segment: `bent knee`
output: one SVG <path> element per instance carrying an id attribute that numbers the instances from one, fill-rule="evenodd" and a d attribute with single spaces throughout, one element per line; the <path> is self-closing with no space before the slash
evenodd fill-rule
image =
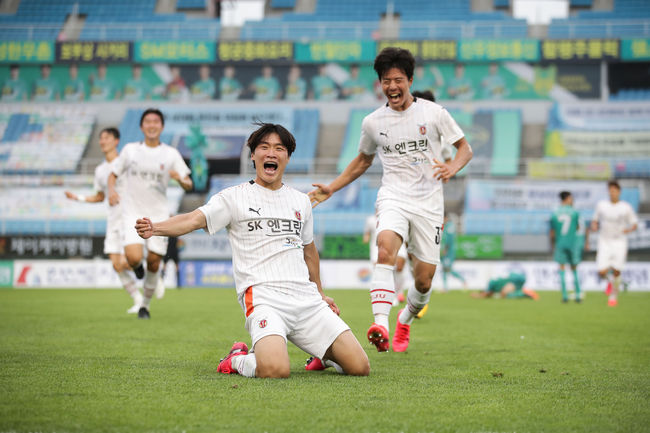
<path id="1" fill-rule="evenodd" d="M 261 365 L 258 363 L 256 371 L 256 377 L 263 378 L 289 378 L 290 374 L 290 369 L 289 365 L 273 364 L 265 365 Z"/>
<path id="2" fill-rule="evenodd" d="M 355 363 L 351 366 L 348 367 L 345 371 L 346 374 L 356 376 L 368 376 L 370 372 L 370 365 L 367 359 L 364 361 L 360 361 Z"/>

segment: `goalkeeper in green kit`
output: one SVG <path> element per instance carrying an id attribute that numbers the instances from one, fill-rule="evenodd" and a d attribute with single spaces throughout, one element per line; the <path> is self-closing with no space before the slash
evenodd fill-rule
<path id="1" fill-rule="evenodd" d="M 581 249 L 576 248 L 580 226 L 580 216 L 577 210 L 573 209 L 573 198 L 570 192 L 566 191 L 562 191 L 559 195 L 561 200 L 561 206 L 552 214 L 549 233 L 551 245 L 554 250 L 554 259 L 559 265 L 559 271 L 562 293 L 562 302 L 568 302 L 568 296 L 565 278 L 565 265 L 570 265 L 573 275 L 576 302 L 581 302 L 580 288 L 577 270 L 577 266 L 581 259 Z"/>

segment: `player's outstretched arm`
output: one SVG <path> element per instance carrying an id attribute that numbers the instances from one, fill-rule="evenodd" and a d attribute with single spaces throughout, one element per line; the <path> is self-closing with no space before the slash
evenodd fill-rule
<path id="1" fill-rule="evenodd" d="M 72 200 L 84 202 L 94 203 L 103 201 L 105 197 L 104 193 L 101 191 L 95 194 L 90 196 L 78 195 L 69 191 L 64 191 L 67 198 Z"/>
<path id="2" fill-rule="evenodd" d="M 182 188 L 186 191 L 190 191 L 193 187 L 193 183 L 190 177 L 186 175 L 185 177 L 181 178 L 178 172 L 174 170 L 170 170 L 169 173 L 171 178 L 177 181 Z"/>
<path id="3" fill-rule="evenodd" d="M 135 228 L 139 236 L 145 239 L 155 236 L 162 236 L 175 237 L 183 235 L 198 229 L 206 228 L 207 224 L 205 216 L 199 209 L 189 213 L 177 215 L 161 222 L 153 223 L 150 219 L 146 217 L 136 220 Z"/>
<path id="4" fill-rule="evenodd" d="M 472 159 L 473 153 L 472 148 L 464 137 L 452 144 L 458 149 L 454 158 L 454 159 L 447 163 L 440 162 L 434 159 L 434 176 L 437 180 L 441 180 L 442 182 L 446 182 L 463 168 Z"/>
<path id="5" fill-rule="evenodd" d="M 332 196 L 337 191 L 343 188 L 355 180 L 365 172 L 371 165 L 375 154 L 369 155 L 360 152 L 348 165 L 342 173 L 333 181 L 329 185 L 319 184 L 313 184 L 316 188 L 316 189 L 308 193 L 310 199 L 313 207 L 326 200 Z"/>

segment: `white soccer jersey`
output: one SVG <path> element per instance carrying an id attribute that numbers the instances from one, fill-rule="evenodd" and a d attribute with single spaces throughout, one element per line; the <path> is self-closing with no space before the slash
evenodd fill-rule
<path id="1" fill-rule="evenodd" d="M 378 153 L 383 167 L 382 183 L 378 193 L 377 201 L 387 200 L 397 204 L 405 209 L 417 214 L 443 221 L 444 207 L 441 181 L 435 180 L 433 166 L 435 160 L 442 162 L 442 145 L 455 143 L 464 136 L 463 132 L 446 110 L 438 104 L 418 97 L 405 111 L 398 112 L 384 105 L 363 119 L 359 151 L 369 155 Z"/>
<path id="2" fill-rule="evenodd" d="M 624 230 L 638 223 L 637 217 L 630 204 L 624 201 L 620 201 L 613 203 L 609 200 L 603 200 L 598 202 L 593 217 L 593 219 L 599 223 L 599 234 L 600 238 L 615 240 L 618 239 L 626 239 L 626 234 L 623 233 Z"/>
<path id="3" fill-rule="evenodd" d="M 189 175 L 190 171 L 177 149 L 163 143 L 155 147 L 148 146 L 142 142 L 135 142 L 125 145 L 117 159 L 113 161 L 113 173 L 117 176 L 126 178 L 123 193 L 120 197 L 125 218 L 135 219 L 147 216 L 154 222 L 169 219 L 169 211 L 166 194 L 168 184 L 170 180 L 169 170 L 175 170 L 182 178 Z"/>
<path id="4" fill-rule="evenodd" d="M 94 175 L 94 189 L 96 193 L 100 192 L 104 193 L 106 203 L 108 207 L 107 220 L 107 233 L 114 228 L 121 229 L 121 219 L 122 215 L 120 202 L 116 206 L 111 206 L 108 203 L 108 178 L 112 170 L 112 165 L 115 160 L 110 163 L 106 160 L 96 167 Z M 116 182 L 116 190 L 120 196 L 123 194 L 124 188 L 124 177 L 119 177 Z"/>
<path id="5" fill-rule="evenodd" d="M 313 225 L 311 204 L 307 195 L 285 185 L 274 191 L 252 181 L 225 189 L 211 197 L 207 204 L 198 209 L 206 216 L 208 233 L 213 234 L 226 227 L 233 252 L 233 270 L 236 288 L 240 301 L 248 287 L 258 285 L 287 293 L 294 291 L 317 293 L 317 285 L 309 280 L 309 274 L 303 251 L 304 246 L 313 242 Z"/>

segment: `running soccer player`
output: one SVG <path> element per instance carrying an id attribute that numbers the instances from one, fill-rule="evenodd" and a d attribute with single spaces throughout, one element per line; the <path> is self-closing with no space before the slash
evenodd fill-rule
<path id="1" fill-rule="evenodd" d="M 108 255 L 121 283 L 134 302 L 133 306 L 126 311 L 130 314 L 137 313 L 142 302 L 142 296 L 137 287 L 134 280 L 129 272 L 129 267 L 125 259 L 122 241 L 122 213 L 121 204 L 117 204 L 108 206 L 106 233 L 103 252 Z M 118 156 L 117 147 L 119 143 L 120 135 L 118 128 L 105 128 L 100 132 L 99 143 L 105 159 L 94 171 L 94 186 L 95 194 L 89 196 L 79 195 L 65 190 L 65 194 L 68 199 L 92 203 L 102 202 L 108 194 L 108 178 L 112 168 L 112 164 Z M 123 182 L 121 178 L 116 184 L 115 188 L 119 192 L 123 192 Z"/>
<path id="2" fill-rule="evenodd" d="M 399 249 L 396 263 L 395 276 L 395 298 L 393 302 L 393 307 L 398 305 L 406 300 L 404 293 L 414 282 L 410 270 L 407 266 L 408 255 L 405 243 L 403 243 Z M 371 214 L 366 220 L 363 238 L 363 242 L 369 244 L 369 256 L 372 267 L 376 265 L 378 256 L 377 241 L 377 218 L 375 214 Z"/>
<path id="3" fill-rule="evenodd" d="M 190 171 L 177 149 L 160 142 L 160 136 L 164 127 L 164 115 L 157 109 L 151 108 L 144 111 L 140 120 L 140 126 L 145 138 L 143 142 L 127 143 L 114 163 L 108 180 L 109 190 L 109 201 L 111 205 L 122 203 L 124 248 L 127 261 L 139 279 L 144 277 L 142 304 L 137 316 L 142 319 L 150 319 L 149 304 L 159 282 L 158 272 L 161 260 L 167 250 L 167 237 L 155 236 L 145 240 L 139 237 L 133 225 L 137 218 L 145 213 L 157 220 L 169 218 L 169 212 L 166 193 L 170 178 L 178 182 L 185 191 L 191 190 L 193 185 L 189 176 Z M 125 177 L 123 193 L 119 194 L 115 187 L 116 180 L 121 177 Z M 148 251 L 146 273 L 142 263 L 145 243 Z"/>
<path id="4" fill-rule="evenodd" d="M 292 134 L 280 125 L 264 123 L 249 138 L 247 142 L 256 172 L 256 179 L 225 189 L 211 197 L 207 204 L 189 213 L 178 215 L 161 222 L 153 222 L 148 218 L 138 219 L 135 227 L 140 236 L 146 239 L 152 236 L 178 236 L 201 228 L 213 234 L 223 228 L 227 229 L 233 253 L 233 270 L 239 302 L 246 316 L 246 328 L 251 336 L 253 351 L 248 352 L 248 346 L 242 342 L 234 343 L 230 352 L 219 364 L 218 373 L 236 373 L 248 377 L 287 378 L 290 374 L 290 365 L 287 347 L 287 340 L 341 372 L 352 375 L 368 375 L 370 369 L 367 356 L 350 329 L 338 315 L 339 309 L 333 300 L 324 294 L 321 287 L 318 251 L 314 243 L 312 210 L 308 196 L 284 184 L 281 178 L 295 148 L 295 140 Z"/>
<path id="5" fill-rule="evenodd" d="M 516 299 L 530 299 L 539 300 L 539 295 L 532 290 L 523 287 L 526 279 L 525 274 L 512 272 L 506 276 L 495 278 L 490 280 L 487 287 L 484 291 L 473 293 L 471 297 L 480 298 L 490 298 L 497 295 L 501 298 Z"/>
<path id="6" fill-rule="evenodd" d="M 597 266 L 600 279 L 607 279 L 612 285 L 612 289 L 608 299 L 608 305 L 614 308 L 617 304 L 617 298 L 621 283 L 621 274 L 626 262 L 628 247 L 627 234 L 637 229 L 638 219 L 630 204 L 620 199 L 621 187 L 617 181 L 613 180 L 608 182 L 609 200 L 601 200 L 597 204 L 591 224 L 591 231 L 600 231 L 597 247 Z"/>
<path id="7" fill-rule="evenodd" d="M 408 290 L 407 306 L 399 315 L 393 340 L 393 350 L 400 352 L 407 350 L 410 334 L 410 325 L 415 317 L 429 301 L 431 282 L 439 261 L 444 209 L 442 184 L 450 179 L 470 161 L 473 153 L 462 131 L 446 110 L 438 104 L 412 96 L 409 89 L 413 81 L 414 57 L 408 50 L 388 46 L 376 57 L 374 66 L 388 102 L 363 119 L 359 153 L 339 176 L 328 185 L 313 184 L 317 188 L 309 193 L 314 206 L 326 200 L 334 193 L 355 180 L 367 170 L 378 152 L 383 168 L 383 177 L 376 204 L 378 220 L 378 259 L 373 274 L 370 293 L 374 321 L 367 333 L 368 339 L 381 352 L 389 351 L 389 316 L 395 293 L 393 274 L 398 250 L 405 239 L 409 241 L 408 250 L 412 257 L 415 282 L 414 289 Z M 449 163 L 441 162 L 442 140 L 457 147 L 455 158 Z"/>
<path id="8" fill-rule="evenodd" d="M 566 286 L 565 277 L 565 266 L 569 264 L 573 274 L 575 297 L 576 302 L 581 302 L 580 287 L 577 270 L 580 259 L 576 254 L 576 250 L 578 231 L 580 227 L 580 217 L 578 211 L 573 208 L 573 197 L 571 193 L 567 191 L 562 191 L 559 195 L 561 201 L 561 205 L 551 216 L 549 233 L 551 246 L 554 250 L 554 259 L 559 265 L 559 275 L 561 284 L 562 298 L 562 303 L 567 303 L 569 299 Z"/>

